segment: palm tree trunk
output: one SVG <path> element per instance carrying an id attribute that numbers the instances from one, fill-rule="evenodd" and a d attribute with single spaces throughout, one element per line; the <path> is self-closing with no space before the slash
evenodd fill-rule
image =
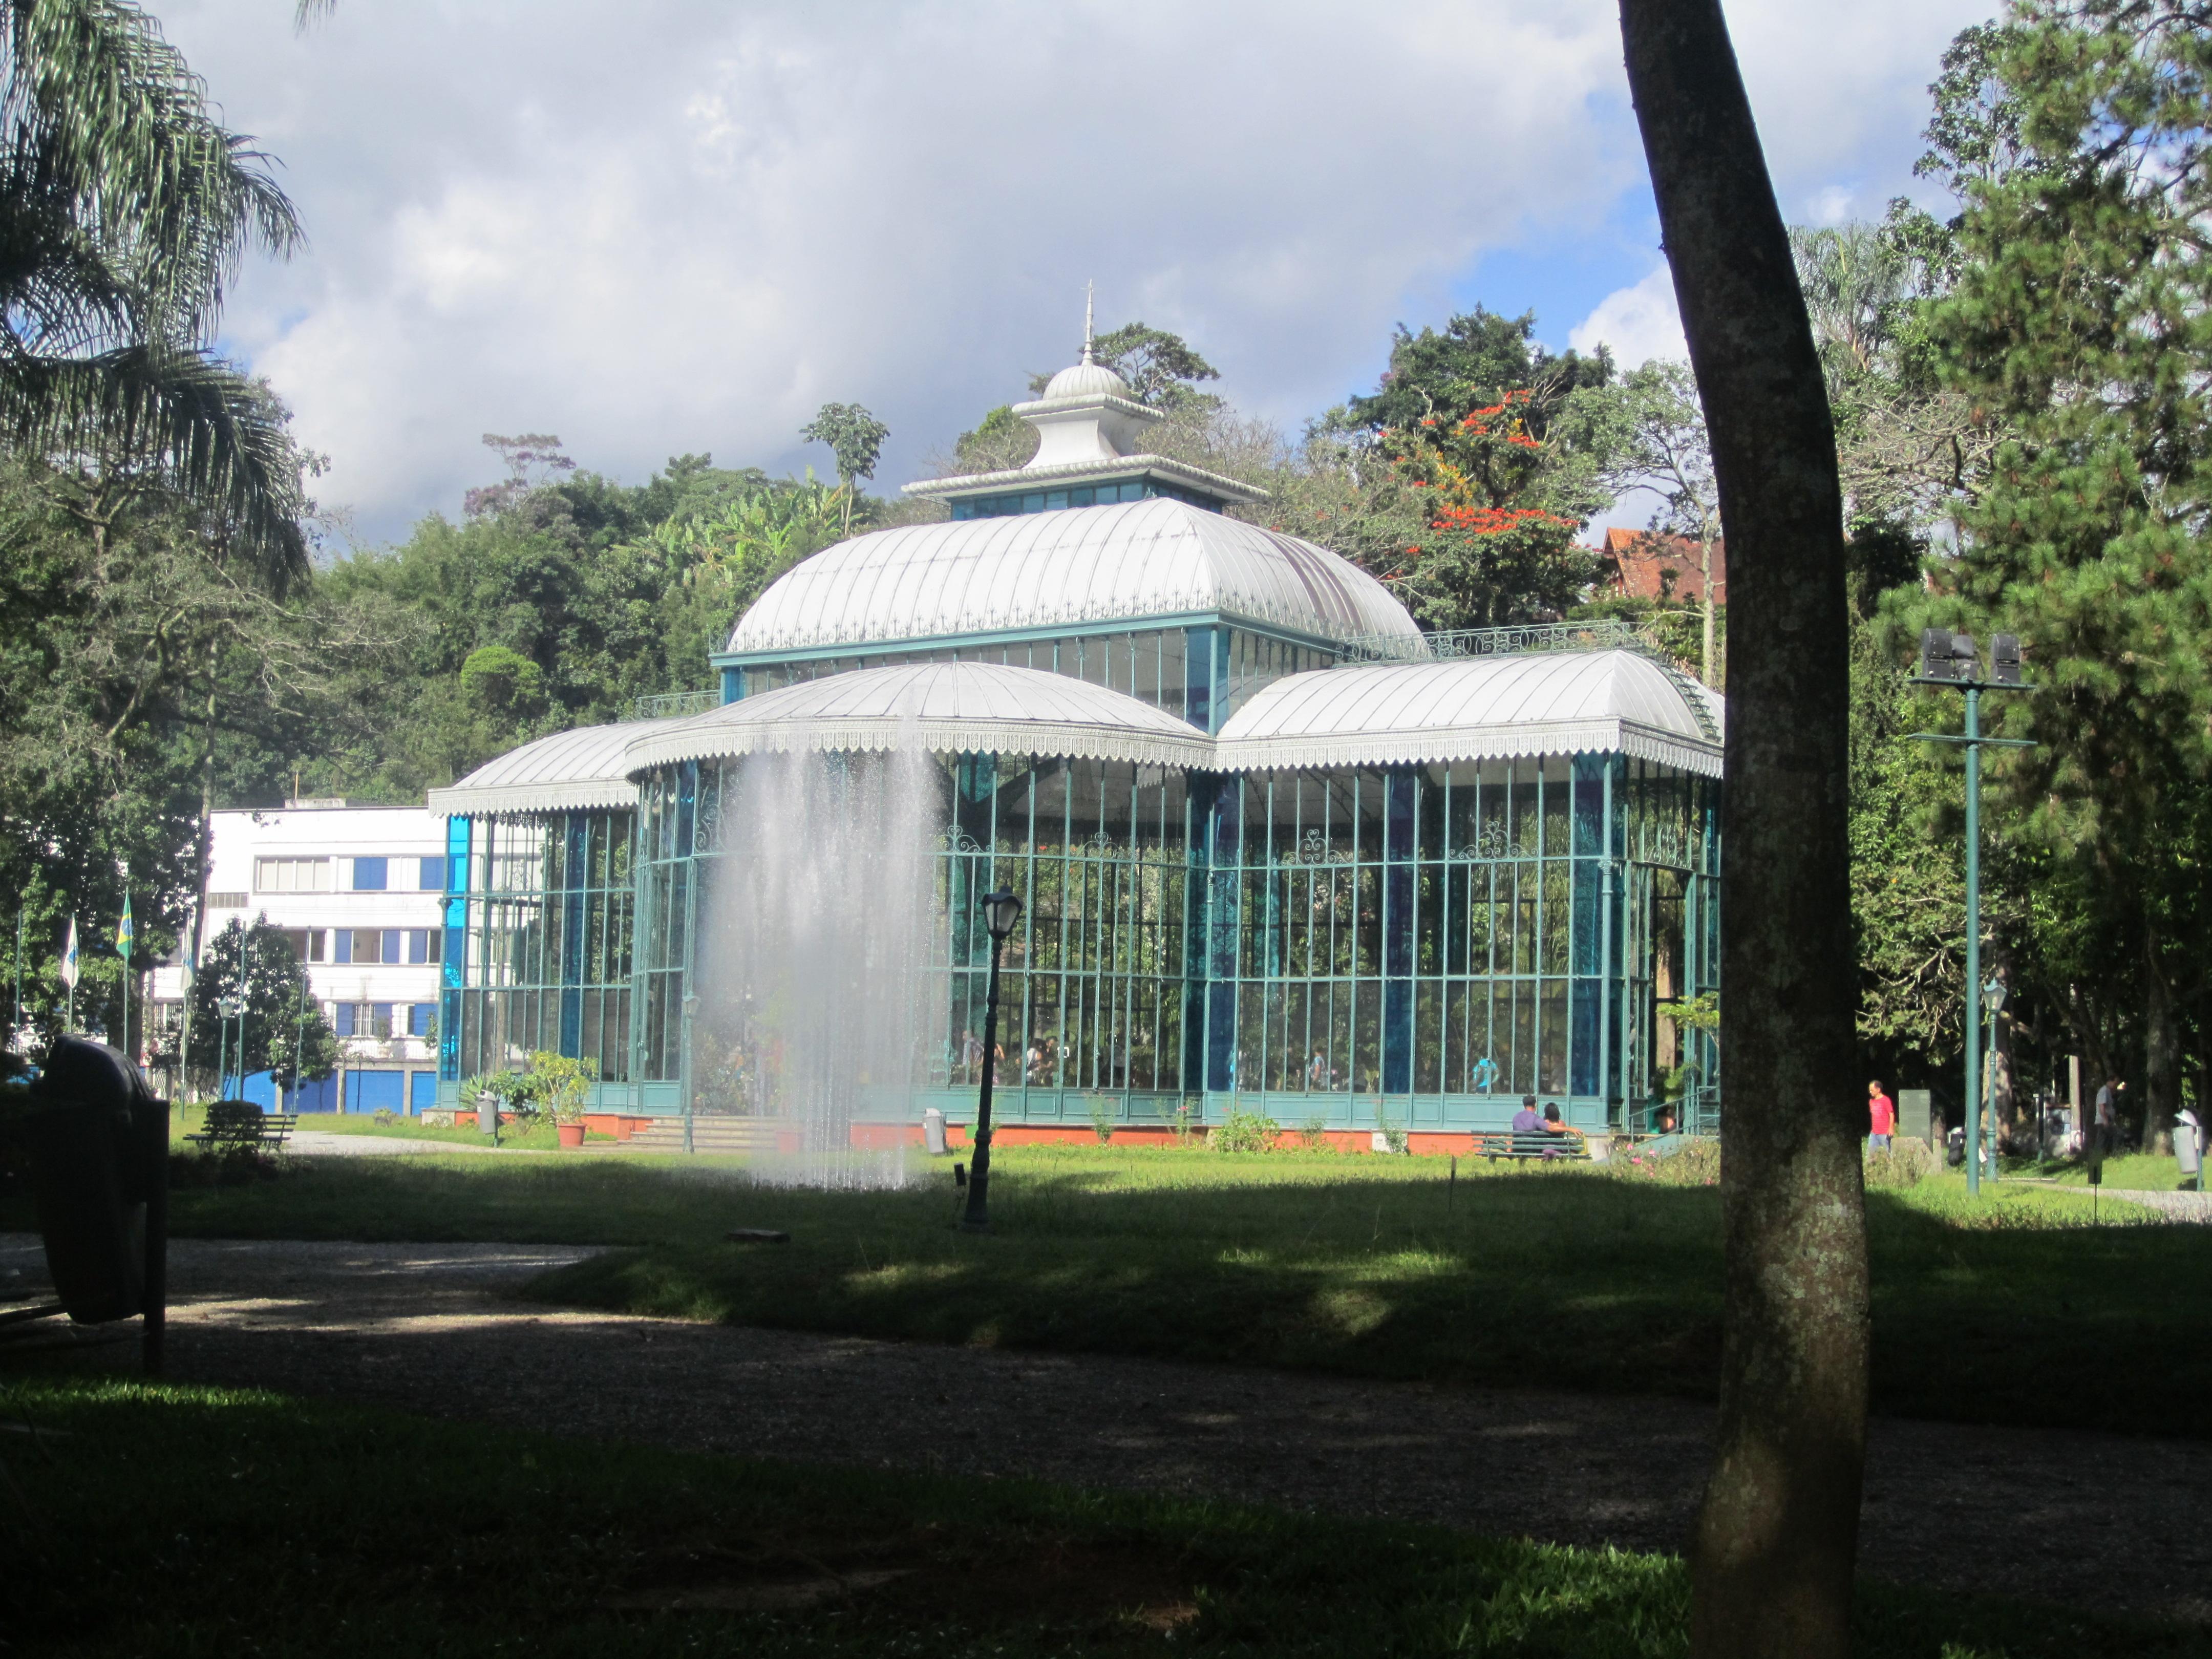
<path id="1" fill-rule="evenodd" d="M 1820 361 L 1719 0 L 1620 0 L 1626 64 L 1687 343 L 1708 425 L 1731 582 L 1722 866 L 1723 1342 L 1717 1455 L 1692 1540 L 1692 1652 L 1700 1659 L 1846 1659 L 1863 1464 L 1868 1340 L 1868 1290 L 1856 1042 L 1847 829 L 1848 616 L 1834 434 Z"/>

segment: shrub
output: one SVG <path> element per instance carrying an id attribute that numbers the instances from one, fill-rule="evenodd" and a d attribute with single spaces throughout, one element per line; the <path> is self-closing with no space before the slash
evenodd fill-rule
<path id="1" fill-rule="evenodd" d="M 1382 1135 L 1388 1152 L 1393 1155 L 1402 1155 L 1407 1153 L 1409 1144 L 1407 1130 L 1393 1122 L 1386 1113 L 1381 1109 L 1378 1104 L 1376 1133 Z"/>
<path id="2" fill-rule="evenodd" d="M 1101 1144 L 1110 1143 L 1114 1132 L 1118 1126 L 1119 1103 L 1115 1097 L 1104 1095 L 1094 1095 L 1089 1098 L 1089 1115 L 1095 1134 Z"/>
<path id="3" fill-rule="evenodd" d="M 533 1100 L 556 1124 L 581 1122 L 592 1080 L 581 1061 L 549 1051 L 538 1051 L 532 1054 L 529 1082 Z"/>
<path id="4" fill-rule="evenodd" d="M 1915 1186 L 1934 1169 L 1935 1155 L 1925 1143 L 1916 1139 L 1895 1138 L 1887 1150 L 1869 1152 L 1866 1160 L 1865 1185 L 1870 1188 L 1908 1188 Z"/>
<path id="5" fill-rule="evenodd" d="M 399 1114 L 391 1108 L 379 1108 L 373 1114 L 373 1120 L 379 1127 L 388 1127 L 396 1126 L 399 1121 Z"/>
<path id="6" fill-rule="evenodd" d="M 1328 1151 L 1332 1149 L 1333 1144 L 1328 1138 L 1328 1119 L 1325 1113 L 1316 1113 L 1306 1120 L 1297 1133 L 1300 1139 L 1307 1149 L 1312 1151 Z"/>
<path id="7" fill-rule="evenodd" d="M 1273 1151 L 1282 1132 L 1277 1121 L 1261 1113 L 1234 1109 L 1224 1121 L 1209 1131 L 1207 1144 L 1213 1150 L 1227 1153 Z"/>

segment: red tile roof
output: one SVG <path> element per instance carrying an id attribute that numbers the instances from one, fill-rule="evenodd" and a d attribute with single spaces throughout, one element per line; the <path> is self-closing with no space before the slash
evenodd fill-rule
<path id="1" fill-rule="evenodd" d="M 1633 597 L 1659 600 L 1670 592 L 1676 601 L 1700 602 L 1705 595 L 1700 550 L 1694 538 L 1647 531 L 1607 528 L 1601 548 L 1601 586 Z M 1717 604 L 1727 603 L 1724 542 L 1716 540 L 1712 552 L 1714 599 Z"/>

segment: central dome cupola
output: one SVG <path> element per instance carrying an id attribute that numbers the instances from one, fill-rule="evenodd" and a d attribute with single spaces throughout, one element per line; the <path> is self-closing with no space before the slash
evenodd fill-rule
<path id="1" fill-rule="evenodd" d="M 1117 372 L 1096 360 L 1089 300 L 1080 361 L 1051 377 L 1041 398 L 1013 405 L 1012 412 L 1039 433 L 1038 452 L 1023 468 L 927 480 L 904 486 L 904 494 L 946 501 L 955 520 L 1000 517 L 1165 496 L 1219 513 L 1226 504 L 1264 501 L 1267 493 L 1215 472 L 1145 451 L 1144 434 L 1165 417 L 1143 403 Z"/>

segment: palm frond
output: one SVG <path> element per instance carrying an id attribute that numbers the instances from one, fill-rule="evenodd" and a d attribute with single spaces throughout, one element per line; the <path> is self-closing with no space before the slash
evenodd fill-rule
<path id="1" fill-rule="evenodd" d="M 0 362 L 0 426 L 24 447 L 46 455 L 101 453 L 119 463 L 152 467 L 173 488 L 220 514 L 260 585 L 276 596 L 309 574 L 301 517 L 301 457 L 286 431 L 283 413 L 264 390 L 222 360 L 204 352 L 140 344 L 85 358 L 19 357 Z"/>
<path id="2" fill-rule="evenodd" d="M 146 306 L 167 320 L 162 334 L 199 340 L 210 331 L 223 289 L 248 246 L 287 254 L 304 240 L 294 209 L 267 169 L 269 158 L 219 125 L 210 112 L 207 89 L 149 15 L 127 0 L 8 0 L 7 62 L 0 117 L 15 134 L 32 136 L 80 200 L 81 214 L 124 268 L 132 270 Z"/>

